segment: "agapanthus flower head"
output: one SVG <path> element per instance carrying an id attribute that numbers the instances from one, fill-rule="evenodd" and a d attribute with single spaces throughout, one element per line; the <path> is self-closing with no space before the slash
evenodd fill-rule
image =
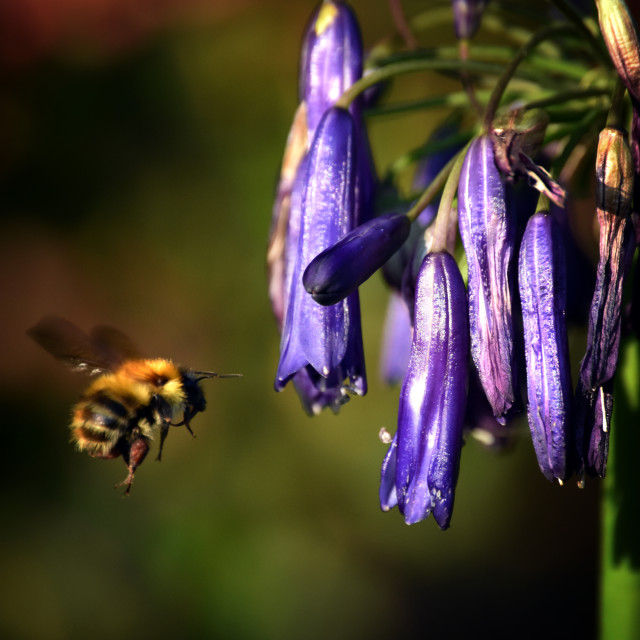
<path id="1" fill-rule="evenodd" d="M 339 241 L 316 256 L 307 267 L 303 275 L 303 283 L 305 288 L 315 301 L 323 305 L 332 305 L 342 300 L 355 290 L 386 262 L 402 245 L 408 237 L 411 223 L 405 214 L 384 214 L 357 227 L 342 237 Z"/>
<path id="2" fill-rule="evenodd" d="M 326 113 L 318 127 L 306 161 L 305 188 L 302 206 L 298 244 L 281 343 L 281 355 L 276 378 L 276 389 L 281 390 L 295 373 L 309 365 L 329 383 L 341 386 L 346 377 L 350 378 L 351 388 L 356 392 L 363 395 L 366 391 L 358 296 L 357 291 L 333 306 L 321 306 L 308 295 L 302 286 L 302 274 L 312 258 L 342 238 L 354 225 L 355 124 L 348 111 L 338 108 L 331 108 Z"/>
<path id="3" fill-rule="evenodd" d="M 382 509 L 387 510 L 397 505 L 408 524 L 416 523 L 432 513 L 442 530 L 448 527 L 451 519 L 462 444 L 462 430 L 465 412 L 469 346 L 466 290 L 454 258 L 445 251 L 426 255 L 419 275 L 416 291 L 414 333 L 410 359 L 400 396 L 397 431 L 383 464 L 381 477 L 380 500 Z"/>
<path id="4" fill-rule="evenodd" d="M 520 248 L 519 283 L 525 343 L 528 397 L 528 417 L 535 451 L 541 471 L 550 480 L 556 479 L 563 483 L 571 473 L 570 457 L 573 445 L 572 401 L 573 397 L 566 325 L 566 284 L 565 261 L 560 230 L 550 213 L 538 212 L 529 219 Z"/>
<path id="5" fill-rule="evenodd" d="M 601 31 L 610 56 L 619 76 L 636 102 L 640 101 L 640 41 L 635 23 L 624 0 L 596 0 Z"/>
<path id="6" fill-rule="evenodd" d="M 480 25 L 483 11 L 489 0 L 452 0 L 452 4 L 454 15 L 454 26 L 457 39 L 469 39 L 476 33 Z"/>
<path id="7" fill-rule="evenodd" d="M 497 419 L 501 421 L 516 401 L 517 393 L 512 312 L 511 265 L 515 242 L 511 217 L 506 205 L 505 186 L 494 160 L 493 142 L 488 134 L 474 139 L 467 152 L 460 176 L 458 191 L 459 228 L 468 263 L 469 318 L 471 341 L 471 353 L 482 385 Z"/>

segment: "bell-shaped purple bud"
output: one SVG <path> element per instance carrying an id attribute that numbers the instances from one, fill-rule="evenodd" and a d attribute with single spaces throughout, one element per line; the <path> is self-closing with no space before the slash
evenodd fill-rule
<path id="1" fill-rule="evenodd" d="M 469 316 L 471 342 L 471 353 L 482 385 L 497 419 L 501 422 L 516 400 L 516 388 L 513 346 L 512 296 L 510 274 L 514 243 L 513 225 L 506 207 L 505 188 L 494 160 L 493 143 L 487 134 L 472 141 L 463 164 L 458 189 L 459 228 L 468 263 Z"/>
<path id="2" fill-rule="evenodd" d="M 454 25 L 456 36 L 459 40 L 466 40 L 472 38 L 479 28 L 483 12 L 488 0 L 452 0 L 452 4 L 454 16 Z"/>
<path id="3" fill-rule="evenodd" d="M 326 0 L 319 5 L 312 16 L 304 37 L 300 70 L 299 99 L 307 104 L 309 135 L 312 140 L 316 128 L 325 112 L 332 106 L 345 90 L 361 78 L 363 70 L 363 53 L 361 35 L 357 20 L 349 5 L 337 0 Z M 351 110 L 354 116 L 360 115 Z M 360 106 L 353 107 L 359 111 Z"/>
<path id="4" fill-rule="evenodd" d="M 326 380 L 328 386 L 342 386 L 345 377 L 349 377 L 354 391 L 360 395 L 366 392 L 358 294 L 353 293 L 337 304 L 327 307 L 319 305 L 303 290 L 302 274 L 312 258 L 334 244 L 354 227 L 354 160 L 355 128 L 353 120 L 348 111 L 333 107 L 323 117 L 306 160 L 306 186 L 303 198 L 295 265 L 292 270 L 291 287 L 281 340 L 281 353 L 276 380 L 276 389 L 281 390 L 296 372 L 309 365 Z"/>
<path id="5" fill-rule="evenodd" d="M 447 529 L 452 513 L 462 442 L 462 431 L 465 413 L 469 347 L 467 299 L 463 281 L 454 258 L 446 252 L 429 254 L 425 257 L 418 279 L 416 293 L 414 334 L 409 365 L 400 396 L 397 433 L 383 466 L 380 495 L 383 511 L 391 508 L 396 502 L 407 523 L 412 525 L 432 513 L 440 528 Z"/>
<path id="6" fill-rule="evenodd" d="M 316 129 L 323 115 L 349 87 L 363 76 L 363 51 L 360 30 L 356 16 L 347 4 L 339 0 L 325 0 L 316 9 L 307 28 L 303 42 L 300 70 L 300 84 L 299 89 L 300 101 L 306 103 L 309 139 L 312 140 Z M 374 196 L 377 180 L 367 134 L 362 115 L 362 99 L 358 98 L 351 105 L 349 109 L 356 122 L 356 144 L 357 166 L 355 180 L 355 224 L 362 224 L 372 217 Z"/>
<path id="7" fill-rule="evenodd" d="M 394 385 L 399 383 L 404 379 L 410 356 L 413 331 L 409 309 L 400 293 L 392 291 L 389 297 L 384 327 L 380 367 L 382 380 L 389 385 Z"/>
<path id="8" fill-rule="evenodd" d="M 547 479 L 564 482 L 571 473 L 570 456 L 572 441 L 572 401 L 573 397 L 566 325 L 566 275 L 562 239 L 558 225 L 549 213 L 537 213 L 529 219 L 520 248 L 519 281 L 525 343 L 528 397 L 528 416 L 534 447 L 540 468 Z"/>
<path id="9" fill-rule="evenodd" d="M 337 243 L 322 252 L 311 261 L 303 275 L 303 283 L 305 288 L 315 301 L 323 305 L 332 305 L 342 300 L 354 291 L 387 261 L 400 247 L 409 235 L 411 223 L 405 214 L 386 214 L 375 218 L 354 229 L 341 238 Z"/>
<path id="10" fill-rule="evenodd" d="M 612 127 L 607 127 L 600 133 L 596 164 L 596 205 L 600 230 L 599 251 L 600 255 L 597 271 L 596 285 L 591 305 L 586 353 L 581 365 L 581 378 L 586 388 L 594 391 L 613 377 L 617 364 L 621 325 L 622 291 L 625 273 L 629 265 L 629 259 L 635 249 L 635 240 L 632 236 L 631 226 L 628 222 L 632 202 L 634 170 L 630 149 L 626 139 L 626 133 Z"/>

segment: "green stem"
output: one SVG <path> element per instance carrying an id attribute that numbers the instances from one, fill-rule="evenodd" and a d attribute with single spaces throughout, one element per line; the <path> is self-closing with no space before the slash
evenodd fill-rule
<path id="1" fill-rule="evenodd" d="M 388 104 L 377 105 L 366 109 L 366 116 L 378 116 L 401 113 L 403 112 L 442 107 L 454 108 L 463 107 L 468 104 L 467 94 L 463 91 L 449 93 L 445 95 L 434 96 L 418 100 L 404 101 L 400 101 Z M 488 99 L 489 93 L 485 91 L 478 92 L 480 99 L 484 98 Z"/>
<path id="2" fill-rule="evenodd" d="M 497 109 L 509 82 L 520 64 L 525 58 L 540 42 L 557 37 L 557 36 L 575 32 L 574 26 L 569 25 L 563 25 L 559 26 L 554 26 L 543 29 L 536 33 L 531 38 L 516 54 L 509 65 L 498 80 L 494 88 L 488 104 L 485 111 L 484 124 L 487 131 L 490 130 Z"/>
<path id="3" fill-rule="evenodd" d="M 334 106 L 346 108 L 361 94 L 369 88 L 375 85 L 386 81 L 399 75 L 417 72 L 431 71 L 452 72 L 459 72 L 463 70 L 484 74 L 499 74 L 503 71 L 503 67 L 499 65 L 475 61 L 463 62 L 456 60 L 422 59 L 416 59 L 403 62 L 397 62 L 377 69 L 359 80 L 346 90 L 336 102 Z"/>
<path id="4" fill-rule="evenodd" d="M 538 108 L 545 108 L 556 104 L 560 104 L 574 100 L 581 100 L 586 98 L 603 96 L 604 95 L 609 95 L 610 90 L 605 88 L 590 88 L 588 89 L 578 89 L 569 91 L 559 92 L 542 99 L 535 100 L 525 104 L 524 109 L 526 110 Z"/>
<path id="5" fill-rule="evenodd" d="M 470 142 L 453 158 L 453 165 L 449 174 L 440 202 L 437 215 L 434 224 L 433 241 L 431 247 L 431 252 L 447 251 L 453 255 L 455 242 L 455 234 L 450 233 L 451 228 L 457 223 L 457 210 L 454 210 L 452 206 L 456 195 L 462 166 L 471 142 Z"/>
<path id="6" fill-rule="evenodd" d="M 621 357 L 616 378 L 614 410 L 610 438 L 609 456 L 602 500 L 602 537 L 600 609 L 600 635 L 601 639 L 632 640 L 640 638 L 640 486 L 637 469 L 637 456 L 640 449 L 640 398 L 637 391 L 640 380 L 640 343 L 635 339 L 621 343 Z"/>

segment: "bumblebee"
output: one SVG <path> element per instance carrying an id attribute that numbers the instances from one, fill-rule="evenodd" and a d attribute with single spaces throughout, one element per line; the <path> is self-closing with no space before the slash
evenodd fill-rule
<path id="1" fill-rule="evenodd" d="M 92 457 L 110 459 L 122 456 L 128 468 L 127 478 L 115 486 L 126 486 L 125 495 L 129 495 L 136 470 L 148 454 L 151 442 L 160 433 L 157 461 L 161 460 L 163 448 L 170 426 L 184 426 L 194 436 L 190 423 L 195 415 L 206 410 L 206 401 L 199 383 L 202 379 L 238 377 L 242 374 L 219 374 L 211 372 L 201 372 L 178 366 L 170 360 L 161 358 L 149 359 L 141 357 L 133 342 L 119 330 L 108 326 L 95 326 L 88 335 L 71 322 L 56 316 L 47 316 L 27 331 L 28 335 L 53 356 L 80 371 L 96 376 L 73 409 L 70 427 L 72 440 L 80 451 L 85 451 Z"/>

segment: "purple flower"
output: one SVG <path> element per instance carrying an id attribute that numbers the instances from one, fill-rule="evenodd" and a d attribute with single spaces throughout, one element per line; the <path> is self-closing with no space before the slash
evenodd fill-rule
<path id="1" fill-rule="evenodd" d="M 382 467 L 380 497 L 382 510 L 388 510 L 397 504 L 407 523 L 412 525 L 432 513 L 441 529 L 448 528 L 452 512 L 462 444 L 462 430 L 465 413 L 469 344 L 466 290 L 455 260 L 446 252 L 429 254 L 425 257 L 418 279 L 416 293 L 414 334 L 409 365 L 401 392 L 398 416 L 398 429 Z"/>
<path id="2" fill-rule="evenodd" d="M 358 22 L 351 8 L 343 2 L 328 0 L 321 3 L 313 14 L 304 36 L 300 69 L 299 99 L 307 105 L 309 136 L 312 140 L 316 129 L 325 112 L 332 106 L 345 90 L 361 78 L 363 70 L 363 55 L 362 42 Z M 357 118 L 360 110 L 359 101 L 355 102 L 351 110 L 353 116 Z"/>
<path id="3" fill-rule="evenodd" d="M 560 231 L 552 216 L 547 213 L 537 213 L 529 219 L 520 249 L 519 282 L 525 343 L 528 397 L 528 416 L 534 447 L 540 468 L 547 479 L 564 482 L 571 473 L 569 458 L 572 444 L 572 399 L 573 395 L 565 318 L 566 312 L 566 278 L 564 256 Z"/>
<path id="4" fill-rule="evenodd" d="M 483 12 L 488 0 L 452 0 L 452 4 L 454 15 L 454 26 L 457 39 L 470 39 L 476 32 L 479 28 Z"/>
<path id="5" fill-rule="evenodd" d="M 380 364 L 381 376 L 384 382 L 390 385 L 394 385 L 401 382 L 405 376 L 410 356 L 412 339 L 412 329 L 410 313 L 406 303 L 401 295 L 397 291 L 392 291 L 389 298 L 385 320 Z"/>
<path id="6" fill-rule="evenodd" d="M 359 24 L 353 11 L 346 3 L 336 0 L 325 0 L 316 9 L 307 28 L 303 42 L 300 70 L 299 97 L 306 104 L 309 139 L 313 139 L 317 127 L 323 115 L 349 87 L 363 76 L 363 50 Z M 360 224 L 372 217 L 373 203 L 376 186 L 376 175 L 367 134 L 362 115 L 362 98 L 357 98 L 349 108 L 356 125 L 356 140 L 357 168 L 355 180 L 355 223 Z"/>
<path id="7" fill-rule="evenodd" d="M 332 107 L 325 115 L 318 128 L 306 161 L 304 197 L 302 203 L 298 244 L 292 272 L 288 306 L 285 315 L 281 344 L 281 353 L 275 387 L 280 391 L 297 372 L 309 366 L 325 379 L 326 389 L 333 387 L 341 388 L 346 377 L 350 379 L 352 390 L 360 395 L 366 393 L 366 383 L 360 323 L 359 301 L 357 291 L 333 306 L 321 306 L 306 293 L 302 284 L 302 274 L 312 258 L 336 242 L 354 227 L 354 161 L 355 125 L 348 111 Z"/>
<path id="8" fill-rule="evenodd" d="M 354 229 L 343 237 L 335 244 L 322 252 L 311 261 L 303 275 L 303 283 L 305 288 L 315 301 L 323 305 L 333 305 L 346 297 L 383 265 L 400 247 L 408 237 L 411 223 L 405 214 L 386 214 L 373 219 Z"/>
<path id="9" fill-rule="evenodd" d="M 516 400 L 516 390 L 513 342 L 512 301 L 510 273 L 514 242 L 512 222 L 506 207 L 505 188 L 494 160 L 493 143 L 487 134 L 472 141 L 464 161 L 459 182 L 458 193 L 459 228 L 468 263 L 469 317 L 471 341 L 471 353 L 483 387 L 497 419 L 501 422 Z"/>

